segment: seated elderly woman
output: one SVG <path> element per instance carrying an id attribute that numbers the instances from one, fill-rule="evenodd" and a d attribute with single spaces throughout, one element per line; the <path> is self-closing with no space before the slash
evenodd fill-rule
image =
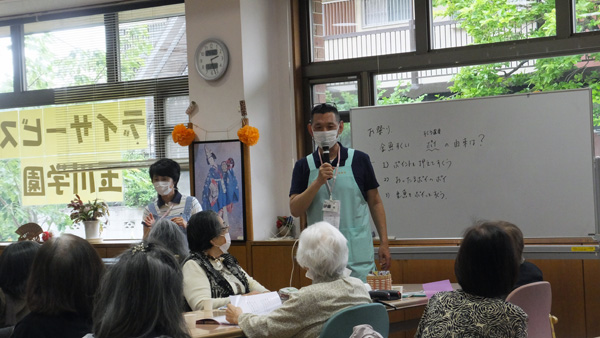
<path id="1" fill-rule="evenodd" d="M 189 250 L 187 240 L 185 235 L 178 225 L 173 221 L 165 219 L 160 219 L 153 225 L 146 239 L 146 242 L 151 243 L 158 243 L 171 252 L 180 263 L 187 257 Z"/>
<path id="2" fill-rule="evenodd" d="M 154 243 L 140 243 L 120 255 L 116 264 L 110 268 L 102 279 L 93 312 L 93 333 L 85 337 L 106 338 L 153 337 L 190 338 L 181 313 L 183 309 L 183 278 L 179 264 L 170 252 L 158 244 Z"/>
<path id="3" fill-rule="evenodd" d="M 27 240 L 13 243 L 6 247 L 0 257 L 0 327 L 4 327 L 13 326 L 30 312 L 26 302 L 26 285 L 34 259 L 40 247 L 39 243 Z"/>
<path id="4" fill-rule="evenodd" d="M 184 287 L 184 295 L 190 308 L 194 310 L 201 310 L 208 303 L 212 303 L 213 309 L 229 304 L 229 296 L 241 294 L 254 294 L 269 291 L 257 282 L 242 269 L 235 257 L 227 253 L 231 242 L 228 227 L 214 211 L 208 210 L 193 215 L 188 222 L 187 235 L 190 254 L 183 265 Z"/>
<path id="5" fill-rule="evenodd" d="M 307 270 L 306 276 L 314 281 L 312 285 L 304 287 L 292 295 L 281 307 L 266 315 L 256 315 L 242 312 L 241 308 L 229 304 L 226 313 L 226 317 L 229 322 L 238 324 L 247 337 L 318 337 L 325 322 L 335 313 L 343 309 L 360 304 L 372 302 L 362 280 L 349 276 L 350 270 L 346 269 L 348 258 L 347 240 L 336 228 L 326 222 L 319 222 L 310 226 L 301 233 L 297 253 L 297 261 L 299 265 Z"/>
<path id="6" fill-rule="evenodd" d="M 63 234 L 59 237 L 51 238 L 40 247 L 33 262 L 27 285 L 27 303 L 31 312 L 16 324 L 12 338 L 52 338 L 56 337 L 67 338 L 80 338 L 91 331 L 93 301 L 104 270 L 104 265 L 98 253 L 89 242 L 79 237 L 69 234 Z"/>
<path id="7" fill-rule="evenodd" d="M 455 262 L 455 274 L 462 290 L 447 292 L 439 292 L 431 297 L 417 329 L 416 338 L 443 337 L 527 337 L 527 316 L 521 308 L 503 300 L 512 289 L 517 278 L 520 259 L 516 254 L 511 237 L 495 222 L 483 222 L 467 229 Z"/>

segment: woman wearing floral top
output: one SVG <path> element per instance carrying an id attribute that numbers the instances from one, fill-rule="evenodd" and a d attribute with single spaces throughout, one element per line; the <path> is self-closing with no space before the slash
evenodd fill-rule
<path id="1" fill-rule="evenodd" d="M 450 337 L 478 337 L 494 338 L 527 337 L 527 316 L 521 308 L 503 300 L 512 289 L 518 275 L 519 260 L 513 247 L 512 241 L 508 234 L 498 226 L 497 222 L 483 222 L 468 229 L 461 244 L 455 263 L 455 274 L 462 290 L 437 293 L 430 299 L 417 329 L 416 338 Z"/>
<path id="2" fill-rule="evenodd" d="M 224 222 L 213 210 L 206 210 L 193 215 L 188 222 L 187 236 L 190 252 L 183 266 L 184 288 L 184 296 L 191 310 L 202 310 L 209 299 L 213 309 L 229 304 L 229 296 L 241 294 L 254 294 L 269 291 L 246 273 L 239 265 L 237 260 L 227 252 L 231 243 L 228 226 Z"/>

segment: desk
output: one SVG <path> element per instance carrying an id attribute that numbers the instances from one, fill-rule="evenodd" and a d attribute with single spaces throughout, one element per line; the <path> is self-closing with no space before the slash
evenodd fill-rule
<path id="1" fill-rule="evenodd" d="M 241 329 L 236 325 L 229 325 L 207 324 L 196 324 L 196 327 L 190 330 L 190 336 L 193 338 L 233 338 L 246 337 Z M 213 314 L 216 316 L 224 315 L 226 311 L 222 310 L 213 310 Z M 196 311 L 198 320 L 206 317 L 202 316 L 202 311 Z"/>
<path id="2" fill-rule="evenodd" d="M 191 330 L 190 334 L 192 338 L 205 338 L 203 337 L 212 338 L 231 338 L 246 337 L 241 329 L 236 325 L 226 325 L 198 324 L 195 329 Z"/>
<path id="3" fill-rule="evenodd" d="M 428 300 L 426 297 L 411 297 L 397 300 L 387 301 L 386 302 L 396 307 L 396 309 L 386 306 L 388 313 L 390 324 L 390 336 L 393 337 L 395 333 L 416 329 Z M 422 284 L 403 284 L 403 292 L 417 292 L 422 290 Z M 457 288 L 454 284 L 453 288 Z"/>
<path id="4" fill-rule="evenodd" d="M 394 333 L 416 329 L 426 304 L 428 303 L 427 297 L 410 297 L 386 302 L 396 307 L 396 309 L 386 306 L 390 322 L 390 337 Z M 191 329 L 191 338 L 232 338 L 245 337 L 242 330 L 238 326 L 209 324 L 197 324 L 195 329 Z M 403 292 L 414 292 L 422 290 L 422 284 L 403 284 Z M 458 284 L 454 283 L 452 285 L 454 289 L 459 288 Z"/>

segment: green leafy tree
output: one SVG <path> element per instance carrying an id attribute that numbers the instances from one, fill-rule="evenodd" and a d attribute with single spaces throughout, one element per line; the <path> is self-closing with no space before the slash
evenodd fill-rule
<path id="1" fill-rule="evenodd" d="M 407 95 L 411 89 L 411 84 L 407 81 L 398 81 L 398 83 L 390 95 L 386 97 L 386 90 L 382 88 L 378 90 L 376 100 L 378 105 L 390 105 L 395 104 L 414 103 L 423 101 L 426 95 L 424 94 L 416 98 L 412 98 Z M 382 86 L 378 85 L 378 89 Z"/>
<path id="2" fill-rule="evenodd" d="M 469 98 L 525 92 L 546 91 L 581 88 L 592 88 L 594 107 L 594 125 L 600 125 L 600 93 L 598 84 L 600 77 L 597 70 L 589 68 L 600 55 L 600 53 L 542 59 L 536 60 L 532 67 L 528 61 L 495 63 L 461 68 L 452 80 L 454 84 L 449 87 L 453 95 L 449 98 Z M 551 36 L 556 34 L 555 0 L 530 1 L 525 5 L 512 4 L 505 0 L 434 0 L 435 15 L 455 18 L 463 30 L 472 38 L 474 44 L 482 44 Z M 577 31 L 598 30 L 599 22 L 596 16 L 581 15 L 577 19 Z M 596 13 L 599 9 L 598 2 L 578 0 L 577 5 L 577 13 Z"/>

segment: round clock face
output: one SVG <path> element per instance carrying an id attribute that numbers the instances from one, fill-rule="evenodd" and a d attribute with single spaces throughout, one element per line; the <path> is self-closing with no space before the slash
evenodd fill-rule
<path id="1" fill-rule="evenodd" d="M 200 43 L 196 51 L 195 58 L 196 69 L 201 77 L 207 80 L 216 80 L 223 76 L 227 68 L 229 59 L 228 51 L 226 45 L 221 41 L 217 39 L 207 39 Z"/>

